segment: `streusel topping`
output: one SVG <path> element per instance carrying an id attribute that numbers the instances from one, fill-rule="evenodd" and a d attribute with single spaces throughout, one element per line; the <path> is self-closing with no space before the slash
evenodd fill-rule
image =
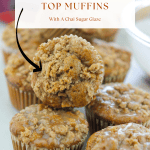
<path id="1" fill-rule="evenodd" d="M 93 134 L 88 141 L 87 144 L 86 150 L 125 150 L 149 150 L 150 148 L 150 130 L 141 125 L 133 123 L 128 123 L 130 124 L 124 124 L 116 126 L 111 126 L 104 129 Z"/>
<path id="2" fill-rule="evenodd" d="M 5 69 L 4 68 L 4 72 L 6 76 L 8 81 L 17 86 L 21 89 L 20 90 L 26 89 L 27 90 L 32 90 L 31 85 L 31 73 L 29 69 L 29 65 L 30 65 L 28 61 L 26 61 L 26 59 L 20 54 L 22 53 L 17 53 L 19 54 L 11 54 L 9 57 L 7 65 Z M 30 51 L 25 51 L 25 53 L 30 60 L 33 60 L 34 55 L 36 51 L 30 49 Z"/>
<path id="3" fill-rule="evenodd" d="M 10 123 L 10 129 L 11 133 L 17 137 L 19 141 L 20 141 L 28 145 L 32 145 L 38 148 L 44 148 L 51 149 L 60 148 L 62 149 L 67 148 L 73 145 L 75 145 L 84 141 L 88 133 L 88 124 L 86 120 L 84 119 L 84 115 L 79 111 L 72 109 L 66 109 L 53 110 L 47 106 L 42 104 L 38 104 L 40 105 L 32 105 L 28 107 L 27 107 L 19 113 L 15 115 L 12 119 Z"/>
<path id="4" fill-rule="evenodd" d="M 129 84 L 117 83 L 113 83 L 109 84 L 101 85 L 96 95 L 96 100 L 90 103 L 90 104 L 86 107 L 91 109 L 95 113 L 103 118 L 116 124 L 126 123 L 130 122 L 139 123 L 144 125 L 148 127 L 150 127 L 150 94 L 140 89 L 136 88 Z"/>
<path id="5" fill-rule="evenodd" d="M 34 49 L 36 50 L 38 46 L 42 43 L 47 41 L 47 40 L 50 36 L 50 30 L 48 29 L 20 29 L 19 27 L 18 32 L 18 34 L 19 42 L 23 50 L 27 50 Z M 10 24 L 6 26 L 6 28 L 3 33 L 3 37 L 2 38 L 6 46 L 10 47 L 14 49 L 18 49 L 17 43 L 16 40 L 16 35 L 15 22 L 14 22 L 10 23 Z"/>
<path id="6" fill-rule="evenodd" d="M 98 52 L 101 55 L 104 62 L 105 70 L 105 76 L 109 75 L 113 76 L 120 75 L 127 72 L 129 70 L 130 66 L 131 53 L 126 50 L 125 50 L 121 48 L 117 45 L 112 44 L 99 40 L 94 40 L 93 39 L 92 44 Z"/>
<path id="7" fill-rule="evenodd" d="M 48 104 L 52 107 L 81 107 L 87 105 L 93 98 L 94 93 L 98 90 L 99 86 L 102 82 L 104 69 L 103 62 L 101 59 L 101 57 L 90 43 L 80 37 L 71 35 L 69 36 L 63 36 L 59 38 L 54 38 L 54 39 L 40 45 L 36 54 L 36 57 L 34 57 L 34 62 L 39 65 L 39 60 L 42 64 L 42 72 L 33 73 L 32 78 L 32 85 L 33 89 L 36 94 L 43 102 L 43 103 Z"/>

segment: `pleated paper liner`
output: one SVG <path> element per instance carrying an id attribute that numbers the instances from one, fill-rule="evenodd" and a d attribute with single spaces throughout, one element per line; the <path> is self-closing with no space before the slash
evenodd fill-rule
<path id="1" fill-rule="evenodd" d="M 22 91 L 17 87 L 12 84 L 8 81 L 7 80 L 7 84 L 9 92 L 10 99 L 12 104 L 17 110 L 21 110 L 28 106 L 35 104 L 40 104 L 42 103 L 36 96 L 33 91 Z"/>
<path id="2" fill-rule="evenodd" d="M 11 136 L 13 147 L 14 150 L 62 150 L 59 148 L 50 149 L 44 148 L 36 148 L 35 146 L 31 145 L 31 146 L 21 142 L 22 141 L 19 141 L 17 137 L 15 137 L 12 133 Z M 84 139 L 83 141 L 75 145 L 73 145 L 69 148 L 65 148 L 64 150 L 82 150 L 83 145 L 84 143 Z"/>
<path id="3" fill-rule="evenodd" d="M 87 120 L 89 124 L 89 134 L 91 135 L 96 132 L 109 126 L 111 126 L 116 125 L 112 123 L 107 121 L 108 120 L 105 120 L 102 118 L 96 115 L 87 108 L 87 105 L 85 108 Z"/>
<path id="4" fill-rule="evenodd" d="M 125 73 L 121 74 L 123 75 L 113 76 L 104 76 L 103 83 L 103 84 L 115 82 L 123 82 L 126 76 L 127 72 Z"/>

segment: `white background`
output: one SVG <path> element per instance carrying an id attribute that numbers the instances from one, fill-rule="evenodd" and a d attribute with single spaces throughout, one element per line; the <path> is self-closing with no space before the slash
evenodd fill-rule
<path id="1" fill-rule="evenodd" d="M 4 65 L 2 57 L 2 53 L 0 53 L 0 150 L 13 150 L 11 142 L 10 134 L 9 129 L 9 123 L 11 119 L 17 112 L 12 106 L 10 102 L 8 93 L 7 88 L 5 77 L 3 73 Z M 150 79 L 142 69 L 141 69 L 133 58 L 132 61 L 130 70 L 126 78 L 125 83 L 130 83 L 138 87 L 140 87 L 147 91 L 150 91 Z M 126 35 L 124 30 L 121 30 L 118 35 L 117 39 L 117 43 L 121 44 L 120 45 L 129 47 L 127 39 L 128 39 L 127 35 Z M 4 24 L 1 24 L 0 22 L 0 37 L 2 33 L 2 32 L 4 28 Z M 84 109 L 82 108 L 79 109 L 83 112 L 84 112 Z M 0 44 L 1 46 L 1 42 L 0 40 Z M 129 42 L 132 43 L 132 41 Z"/>

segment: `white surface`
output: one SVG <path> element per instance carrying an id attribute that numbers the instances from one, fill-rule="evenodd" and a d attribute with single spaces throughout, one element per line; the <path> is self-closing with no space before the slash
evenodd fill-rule
<path id="1" fill-rule="evenodd" d="M 13 150 L 11 142 L 10 134 L 9 129 L 9 123 L 11 119 L 17 112 L 12 106 L 10 102 L 8 93 L 7 88 L 6 81 L 3 72 L 4 66 L 2 57 L 2 53 L 0 53 L 0 102 L 1 100 L 0 109 L 0 150 Z M 146 74 L 137 64 L 133 58 L 132 60 L 131 67 L 129 72 L 126 78 L 125 83 L 130 83 L 138 87 L 142 88 L 147 91 L 150 91 L 150 79 Z M 127 41 L 127 37 L 124 31 L 122 29 L 118 35 L 117 42 L 118 43 L 122 46 L 130 47 L 129 46 Z M 4 26 L 3 24 L 0 24 L 0 37 L 3 30 Z M 84 112 L 84 109 L 82 108 L 79 109 L 83 112 Z M 0 44 L 1 46 L 1 41 Z M 131 40 L 130 42 L 132 42 Z"/>

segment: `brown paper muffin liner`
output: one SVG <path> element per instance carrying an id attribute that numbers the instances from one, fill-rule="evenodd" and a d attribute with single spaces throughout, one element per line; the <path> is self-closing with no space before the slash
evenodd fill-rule
<path id="1" fill-rule="evenodd" d="M 116 125 L 112 123 L 107 121 L 107 120 L 104 119 L 99 116 L 98 116 L 91 111 L 89 111 L 91 110 L 87 108 L 87 107 L 86 105 L 85 109 L 87 120 L 89 124 L 89 134 L 91 135 L 96 132 L 109 126 L 111 126 Z"/>
<path id="2" fill-rule="evenodd" d="M 123 82 L 126 76 L 127 72 L 121 75 L 115 76 L 105 76 L 103 80 L 103 84 L 114 82 Z"/>
<path id="3" fill-rule="evenodd" d="M 59 148 L 50 149 L 44 148 L 36 148 L 35 146 L 31 145 L 32 146 L 23 143 L 20 141 L 19 141 L 17 137 L 16 137 L 12 134 L 11 133 L 11 138 L 13 146 L 13 149 L 16 150 L 62 150 Z M 69 148 L 65 148 L 64 150 L 82 150 L 82 148 L 84 143 L 84 139 L 83 142 L 81 142 L 75 145 L 73 145 Z"/>
<path id="4" fill-rule="evenodd" d="M 12 104 L 17 110 L 21 110 L 28 106 L 35 104 L 40 104 L 42 103 L 36 96 L 33 91 L 22 91 L 17 87 L 12 84 L 8 81 L 7 80 L 7 84 L 9 92 L 10 99 Z"/>

